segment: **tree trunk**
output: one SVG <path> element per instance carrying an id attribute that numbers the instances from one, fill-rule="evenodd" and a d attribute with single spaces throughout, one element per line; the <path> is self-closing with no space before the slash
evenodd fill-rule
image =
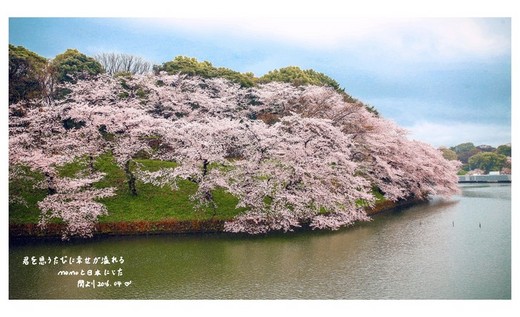
<path id="1" fill-rule="evenodd" d="M 130 164 L 131 160 L 127 160 L 125 164 L 125 173 L 127 177 L 129 190 L 132 196 L 137 196 L 136 184 L 136 180 L 135 176 L 132 172 L 130 168 Z"/>
<path id="2" fill-rule="evenodd" d="M 54 175 L 49 174 L 51 173 L 45 172 L 44 174 L 46 178 L 47 182 L 47 191 L 48 195 L 52 195 L 57 193 L 57 191 L 55 187 Z"/>
<path id="3" fill-rule="evenodd" d="M 89 169 L 91 174 L 93 174 L 95 172 L 94 161 L 94 157 L 91 155 L 89 155 Z"/>
<path id="4" fill-rule="evenodd" d="M 203 176 L 206 176 L 208 171 L 208 167 L 209 163 L 208 160 L 204 159 L 203 162 Z"/>
<path id="5" fill-rule="evenodd" d="M 204 195 L 204 198 L 209 204 L 212 209 L 213 213 L 211 218 L 213 218 L 216 216 L 217 212 L 216 204 L 214 201 L 212 193 L 210 191 L 206 191 Z"/>

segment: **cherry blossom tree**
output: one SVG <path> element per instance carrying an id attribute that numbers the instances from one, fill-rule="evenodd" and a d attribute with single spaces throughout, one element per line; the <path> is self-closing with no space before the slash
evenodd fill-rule
<path id="1" fill-rule="evenodd" d="M 161 118 L 153 117 L 137 98 L 121 98 L 121 85 L 115 78 L 108 76 L 100 76 L 94 81 L 83 81 L 68 87 L 75 88 L 63 104 L 67 107 L 67 116 L 75 122 L 81 122 L 84 126 L 89 127 L 89 131 L 82 130 L 90 138 L 94 138 L 103 142 L 95 144 L 98 154 L 109 151 L 113 154 L 117 163 L 125 172 L 129 190 L 132 195 L 137 195 L 136 178 L 132 170 L 132 160 L 139 153 L 147 153 L 151 155 L 152 150 L 150 142 L 158 133 L 162 129 L 167 129 L 168 120 Z M 87 144 L 93 144 L 88 139 Z M 89 92 L 95 89 L 95 93 Z"/>
<path id="2" fill-rule="evenodd" d="M 15 106 L 10 110 L 9 145 L 11 163 L 25 165 L 44 174 L 46 180 L 48 193 L 52 194 L 56 192 L 54 181 L 57 176 L 56 167 L 69 163 L 80 157 L 97 155 L 101 153 L 103 140 L 95 137 L 86 131 L 90 128 L 85 126 L 83 121 L 74 122 L 66 114 L 67 108 L 44 105 L 40 107 L 29 107 L 23 110 L 19 110 L 19 106 Z M 73 122 L 75 126 L 69 126 L 67 122 Z"/>
<path id="3" fill-rule="evenodd" d="M 296 115 L 285 118 L 279 123 L 271 127 L 260 121 L 222 119 L 205 122 L 176 122 L 177 128 L 168 130 L 169 134 L 161 139 L 175 149 L 164 154 L 163 159 L 175 160 L 180 166 L 176 168 L 152 172 L 140 171 L 140 180 L 160 186 L 168 185 L 175 189 L 177 178 L 188 179 L 198 184 L 198 189 L 192 198 L 198 202 L 199 206 L 216 208 L 211 193 L 215 188 L 223 188 L 240 200 L 236 208 L 244 207 L 249 211 L 226 225 L 226 231 L 257 233 L 278 230 L 288 231 L 305 223 L 317 228 L 334 228 L 367 218 L 357 204 L 361 200 L 368 204 L 373 203 L 373 197 L 370 193 L 371 184 L 362 177 L 355 176 L 356 165 L 347 158 L 349 139 L 338 129 L 330 125 L 328 120 L 301 117 Z"/>
<path id="4" fill-rule="evenodd" d="M 226 230 L 233 232 L 263 233 L 272 230 L 288 231 L 303 224 L 307 224 L 314 228 L 323 228 L 336 229 L 360 220 L 368 220 L 358 203 L 361 201 L 370 206 L 375 200 L 370 191 L 371 184 L 364 178 L 356 175 L 356 164 L 348 159 L 350 139 L 327 120 L 312 118 L 303 118 L 297 115 L 285 117 L 269 129 L 256 129 L 251 131 L 263 142 L 258 153 L 250 160 L 238 162 L 236 169 L 231 171 L 232 181 L 226 189 L 240 199 L 239 207 L 247 207 L 249 211 L 226 224 Z"/>
<path id="5" fill-rule="evenodd" d="M 141 170 L 139 172 L 140 179 L 145 182 L 150 182 L 162 186 L 166 184 L 176 190 L 178 178 L 190 180 L 198 185 L 197 190 L 192 198 L 197 201 L 199 208 L 206 207 L 216 208 L 211 192 L 219 183 L 218 170 L 217 165 L 225 166 L 230 164 L 225 158 L 240 144 L 232 143 L 233 139 L 238 141 L 239 123 L 228 119 L 222 120 L 217 119 L 204 122 L 189 121 L 182 119 L 171 123 L 170 129 L 165 129 L 161 135 L 161 143 L 166 149 L 156 153 L 156 157 L 165 160 L 175 161 L 180 165 L 174 169 L 161 170 L 157 173 L 151 173 Z"/>
<path id="6" fill-rule="evenodd" d="M 97 200 L 115 195 L 114 188 L 93 188 L 92 184 L 101 180 L 105 174 L 98 173 L 85 177 L 76 176 L 75 178 L 58 178 L 55 184 L 56 192 L 48 196 L 38 203 L 38 205 L 42 212 L 39 224 L 43 229 L 52 218 L 61 219 L 66 224 L 66 228 L 61 237 L 66 240 L 69 236 L 75 235 L 83 237 L 91 237 L 93 229 L 98 217 L 107 214 L 107 208 Z"/>
<path id="7" fill-rule="evenodd" d="M 59 167 L 85 156 L 91 157 L 101 153 L 103 140 L 91 134 L 83 121 L 74 121 L 73 127 L 66 124 L 72 119 L 66 115 L 66 108 L 46 105 L 20 110 L 21 105 L 17 105 L 12 109 L 10 117 L 9 141 L 10 161 L 13 172 L 9 177 L 14 178 L 21 176 L 19 166 L 28 166 L 31 170 L 44 174 L 44 180 L 36 185 L 46 189 L 48 196 L 38 204 L 42 212 L 40 219 L 40 225 L 43 229 L 50 219 L 59 218 L 67 225 L 62 237 L 66 238 L 70 235 L 90 236 L 97 217 L 107 212 L 105 207 L 94 200 L 114 195 L 113 188 L 95 189 L 91 185 L 100 180 L 104 175 L 90 170 L 89 175 L 72 178 L 61 177 L 58 171 Z"/>
<path id="8" fill-rule="evenodd" d="M 15 104 L 10 107 L 10 164 L 25 165 L 44 174 L 48 196 L 38 204 L 42 212 L 41 226 L 53 218 L 61 218 L 68 226 L 67 234 L 91 235 L 94 221 L 107 210 L 96 200 L 115 194 L 113 189 L 96 189 L 93 185 L 104 177 L 94 167 L 94 159 L 104 153 L 111 153 L 120 167 L 126 172 L 130 194 L 137 195 L 136 180 L 177 190 L 178 179 L 186 179 L 198 185 L 193 197 L 198 207 L 218 211 L 213 195 L 215 190 L 222 189 L 238 198 L 237 208 L 245 208 L 245 212 L 226 223 L 225 230 L 232 232 L 264 233 L 273 230 L 289 231 L 304 225 L 319 229 L 334 229 L 368 219 L 363 208 L 374 205 L 374 187 L 391 200 L 415 198 L 425 199 L 431 195 L 448 196 L 457 192 L 457 162 L 444 160 L 441 152 L 424 143 L 408 140 L 405 131 L 393 123 L 368 112 L 362 104 L 344 97 L 331 87 L 303 86 L 296 87 L 286 83 L 270 83 L 247 89 L 221 78 L 202 79 L 198 77 L 161 73 L 157 75 L 115 76 L 103 75 L 63 86 L 71 90 L 66 99 L 32 105 Z M 177 162 L 176 168 L 166 168 L 151 172 L 134 163 L 134 157 L 144 154 L 153 159 Z M 89 169 L 73 177 L 60 177 L 58 168 L 79 158 L 87 158 Z M 22 177 L 13 167 L 11 177 Z"/>
<path id="9" fill-rule="evenodd" d="M 408 140 L 406 136 L 407 132 L 392 122 L 376 116 L 360 104 L 346 102 L 342 96 L 329 87 L 308 86 L 296 87 L 282 83 L 269 83 L 259 89 L 259 100 L 263 105 L 261 111 L 266 112 L 273 111 L 285 116 L 289 112 L 296 112 L 306 117 L 315 117 L 331 119 L 331 124 L 339 127 L 352 141 L 350 148 L 350 159 L 359 165 L 358 171 L 363 174 L 374 185 L 385 194 L 386 198 L 393 200 L 405 199 L 410 197 L 425 198 L 429 195 L 441 194 L 447 196 L 458 192 L 456 173 L 459 163 L 455 161 L 449 162 L 439 156 L 438 151 L 425 144 Z M 285 105 L 282 112 L 278 111 L 280 103 Z M 422 168 L 424 164 L 432 166 L 430 169 Z"/>

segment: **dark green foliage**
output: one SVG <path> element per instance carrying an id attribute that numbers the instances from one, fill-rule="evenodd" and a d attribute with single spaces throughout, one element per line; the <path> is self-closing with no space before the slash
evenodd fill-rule
<path id="1" fill-rule="evenodd" d="M 86 79 L 104 72 L 103 66 L 95 59 L 87 56 L 75 49 L 68 49 L 63 53 L 56 56 L 50 63 L 44 58 L 20 46 L 9 45 L 9 104 L 14 103 L 18 101 L 41 97 L 64 99 L 71 90 L 64 88 L 54 88 L 54 83 L 64 83 L 69 82 L 74 83 L 79 79 Z M 195 58 L 183 56 L 177 56 L 171 61 L 153 67 L 155 72 L 165 71 L 170 74 L 185 74 L 191 76 L 199 76 L 205 78 L 224 78 L 238 84 L 242 87 L 252 87 L 259 83 L 265 83 L 273 81 L 286 82 L 295 85 L 315 85 L 332 87 L 343 96 L 346 102 L 355 103 L 365 106 L 367 110 L 377 115 L 377 110 L 372 106 L 363 104 L 346 93 L 335 80 L 324 74 L 311 69 L 303 70 L 295 66 L 291 66 L 271 71 L 258 79 L 252 72 L 241 73 L 224 67 L 216 67 L 207 61 L 200 62 Z M 148 92 L 136 87 L 129 87 L 125 79 L 132 77 L 132 72 L 114 72 L 112 76 L 121 78 L 121 84 L 124 91 L 118 95 L 122 99 L 136 96 L 144 102 L 147 98 Z M 157 87 L 165 84 L 161 81 L 157 81 Z"/>
<path id="2" fill-rule="evenodd" d="M 456 146 L 452 147 L 451 146 L 451 150 L 455 151 L 457 154 L 465 152 L 468 152 L 476 148 L 474 144 L 470 142 L 465 142 L 467 143 L 462 143 Z"/>
<path id="3" fill-rule="evenodd" d="M 495 153 L 500 154 L 505 156 L 510 157 L 511 155 L 512 150 L 510 145 L 502 145 L 498 146 L 495 152 Z"/>
<path id="4" fill-rule="evenodd" d="M 440 150 L 442 151 L 443 155 L 444 158 L 448 160 L 458 160 L 457 153 L 454 151 L 450 149 L 446 148 L 441 148 Z"/>
<path id="5" fill-rule="evenodd" d="M 156 71 L 165 71 L 172 74 L 180 73 L 190 75 L 196 75 L 208 78 L 215 69 L 210 62 L 206 61 L 200 62 L 195 58 L 193 58 L 182 56 L 176 56 L 172 61 L 164 63 L 160 66 L 156 66 Z"/>
<path id="6" fill-rule="evenodd" d="M 149 93 L 149 92 L 146 91 L 141 88 L 138 88 L 136 92 L 137 97 L 140 99 L 146 99 Z"/>
<path id="7" fill-rule="evenodd" d="M 81 53 L 75 49 L 67 49 L 64 53 L 57 55 L 52 62 L 52 66 L 54 67 L 57 81 L 61 83 L 66 82 L 70 82 L 74 83 L 78 79 L 85 79 L 103 72 L 103 68 L 100 63 L 96 61 L 96 60 Z"/>
<path id="8" fill-rule="evenodd" d="M 117 95 L 121 99 L 133 98 L 136 97 L 142 101 L 146 101 L 150 92 L 150 91 L 145 89 L 139 85 L 130 85 L 128 81 L 132 78 L 132 73 L 119 73 L 113 76 L 120 78 L 120 85 L 125 90 L 121 92 Z"/>
<path id="9" fill-rule="evenodd" d="M 290 66 L 284 68 L 278 69 L 271 71 L 259 78 L 259 83 L 265 83 L 274 81 L 290 83 L 297 86 L 304 85 L 308 85 L 329 86 L 339 91 L 341 89 L 339 85 L 336 81 L 329 77 L 321 73 L 319 73 L 313 70 L 303 70 L 298 67 L 294 66 Z"/>
<path id="10" fill-rule="evenodd" d="M 476 147 L 475 147 L 473 143 L 469 142 L 465 143 L 463 143 L 449 149 L 453 150 L 456 153 L 458 158 L 463 164 L 467 164 L 470 157 L 480 152 L 479 151 Z"/>
<path id="11" fill-rule="evenodd" d="M 44 81 L 48 60 L 32 52 L 21 46 L 17 46 L 9 45 L 9 104 L 15 103 L 22 100 L 26 100 L 34 98 L 39 98 L 45 96 L 45 85 Z"/>
<path id="12" fill-rule="evenodd" d="M 493 170 L 500 170 L 503 168 L 510 168 L 509 164 L 505 162 L 507 158 L 511 156 L 511 146 L 507 144 L 498 146 L 496 149 L 488 145 L 482 145 L 476 146 L 470 142 L 466 142 L 445 150 L 455 152 L 457 159 L 463 163 L 459 175 L 474 169 L 480 169 L 486 172 Z"/>
<path id="13" fill-rule="evenodd" d="M 85 79 L 103 72 L 102 66 L 94 59 L 85 55 L 74 49 L 68 49 L 63 53 L 58 55 L 50 62 L 46 59 L 32 52 L 21 46 L 17 46 L 9 45 L 9 103 L 15 103 L 21 100 L 26 100 L 45 97 L 60 99 L 64 98 L 70 91 L 65 88 L 61 88 L 55 89 L 55 83 L 76 82 L 77 79 Z"/>
<path id="14" fill-rule="evenodd" d="M 379 116 L 379 113 L 375 107 L 370 105 L 364 104 L 365 108 L 370 112 L 374 114 L 375 116 Z"/>
<path id="15" fill-rule="evenodd" d="M 470 169 L 480 169 L 488 173 L 491 171 L 499 171 L 505 166 L 507 159 L 504 155 L 491 152 L 482 152 L 470 157 L 468 163 Z"/>
<path id="16" fill-rule="evenodd" d="M 239 84 L 243 87 L 252 87 L 255 83 L 255 76 L 251 73 L 240 73 L 227 68 L 219 67 L 220 68 L 215 67 L 208 61 L 199 62 L 196 58 L 192 58 L 184 56 L 177 56 L 172 61 L 164 63 L 159 66 L 157 65 L 153 67 L 155 72 L 165 71 L 170 74 L 175 74 L 179 73 L 194 76 L 198 76 L 206 78 L 214 78 L 219 77 L 224 78 Z"/>
<path id="17" fill-rule="evenodd" d="M 74 129 L 79 129 L 85 126 L 87 124 L 83 121 L 77 121 L 73 119 L 69 118 L 62 120 L 63 127 L 67 130 Z"/>
<path id="18" fill-rule="evenodd" d="M 296 66 L 290 66 L 288 67 L 282 68 L 271 71 L 259 78 L 258 78 L 257 82 L 261 83 L 276 82 L 283 82 L 292 84 L 297 86 L 306 85 L 326 86 L 331 87 L 341 94 L 346 102 L 363 104 L 361 102 L 346 93 L 344 89 L 340 87 L 339 83 L 330 77 L 324 74 L 311 69 L 303 70 Z M 368 111 L 378 115 L 377 110 L 373 107 L 368 105 L 364 105 Z"/>
<path id="19" fill-rule="evenodd" d="M 160 80 L 158 80 L 157 79 L 156 84 L 158 87 L 163 87 L 165 85 L 164 81 Z"/>
<path id="20" fill-rule="evenodd" d="M 195 58 L 183 56 L 177 56 L 172 61 L 154 66 L 154 71 L 157 73 L 161 71 L 165 71 L 170 74 L 184 74 L 192 76 L 199 76 L 205 78 L 214 78 L 218 77 L 227 79 L 238 84 L 242 87 L 252 87 L 259 83 L 266 83 L 274 81 L 290 83 L 297 86 L 302 85 L 310 85 L 327 86 L 331 87 L 341 94 L 346 102 L 359 104 L 363 106 L 370 112 L 379 115 L 377 111 L 373 106 L 365 105 L 345 92 L 335 80 L 324 74 L 311 69 L 303 70 L 295 66 L 291 66 L 271 71 L 259 78 L 255 77 L 252 72 L 243 73 L 237 72 L 230 69 L 221 67 L 217 68 L 207 61 L 200 62 Z M 156 84 L 161 85 L 161 83 Z"/>
<path id="21" fill-rule="evenodd" d="M 121 79 L 120 82 L 122 88 L 126 90 L 132 90 L 132 87 L 128 85 L 127 81 L 125 79 Z"/>
<path id="22" fill-rule="evenodd" d="M 65 99 L 65 97 L 73 91 L 68 88 L 66 88 L 60 87 L 62 88 L 56 88 L 53 93 L 52 96 L 54 99 L 59 100 Z"/>

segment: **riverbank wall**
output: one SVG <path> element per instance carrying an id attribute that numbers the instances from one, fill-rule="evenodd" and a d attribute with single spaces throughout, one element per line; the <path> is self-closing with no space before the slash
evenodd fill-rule
<path id="1" fill-rule="evenodd" d="M 459 183 L 511 183 L 512 179 L 511 175 L 462 175 L 464 176 L 459 176 Z"/>
<path id="2" fill-rule="evenodd" d="M 224 224 L 227 220 L 216 219 L 202 220 L 181 220 L 167 219 L 160 221 L 133 221 L 123 222 L 97 223 L 94 230 L 93 235 L 98 236 L 131 235 L 162 234 L 193 234 L 216 233 L 224 232 Z M 61 237 L 65 229 L 65 224 L 50 223 L 43 229 L 34 223 L 29 223 L 25 224 L 9 224 L 9 237 L 14 238 Z M 386 201 L 379 203 L 374 207 L 366 209 L 367 215 L 372 216 L 381 213 L 390 211 L 424 202 L 424 200 L 413 199 L 394 202 L 392 201 Z"/>
<path id="3" fill-rule="evenodd" d="M 93 231 L 93 235 L 135 235 L 154 234 L 173 233 L 177 234 L 190 233 L 215 233 L 223 231 L 225 220 L 175 220 L 169 219 L 160 221 L 137 221 L 102 223 L 97 223 Z M 53 223 L 49 224 L 43 229 L 36 224 L 31 223 L 29 224 L 9 224 L 9 234 L 10 238 L 27 237 L 60 237 L 65 230 L 66 224 L 57 224 Z"/>

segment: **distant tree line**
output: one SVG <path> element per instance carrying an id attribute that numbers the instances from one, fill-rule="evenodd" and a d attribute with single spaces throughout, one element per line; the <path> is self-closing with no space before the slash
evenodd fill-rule
<path id="1" fill-rule="evenodd" d="M 488 173 L 491 171 L 499 171 L 505 174 L 511 174 L 511 145 L 507 144 L 501 145 L 495 148 L 489 145 L 482 145 L 476 146 L 470 142 L 466 142 L 449 148 L 445 147 L 440 148 L 444 157 L 449 160 L 459 160 L 463 164 L 459 173 L 460 174 L 465 174 L 472 171 L 480 173 Z"/>
<path id="2" fill-rule="evenodd" d="M 57 55 L 54 59 L 49 60 L 32 52 L 21 46 L 17 46 L 9 45 L 9 105 L 23 100 L 40 99 L 50 99 L 62 97 L 65 91 L 56 88 L 57 84 L 68 83 L 74 83 L 80 79 L 86 79 L 92 76 L 102 73 L 104 70 L 101 64 L 94 59 L 85 55 L 74 49 L 68 49 L 64 53 Z"/>
<path id="3" fill-rule="evenodd" d="M 271 71 L 261 77 L 257 77 L 251 72 L 242 73 L 223 67 L 216 67 L 207 61 L 199 61 L 195 58 L 183 56 L 177 56 L 172 60 L 158 65 L 154 65 L 140 57 L 121 53 L 102 53 L 89 57 L 75 49 L 69 49 L 50 60 L 43 57 L 20 46 L 9 45 L 9 104 L 24 100 L 47 98 L 47 99 L 62 98 L 67 92 L 55 89 L 56 85 L 67 82 L 73 83 L 79 79 L 86 79 L 99 74 L 104 73 L 117 76 L 124 75 L 145 74 L 153 71 L 156 75 L 163 71 L 169 74 L 184 74 L 190 76 L 199 76 L 203 78 L 223 78 L 247 88 L 271 82 L 280 82 L 289 83 L 295 86 L 313 85 L 331 87 L 343 96 L 345 102 L 356 103 L 365 107 L 369 111 L 377 115 L 377 110 L 372 106 L 364 104 L 346 93 L 335 80 L 324 74 L 311 69 L 303 70 L 295 66 L 291 66 Z"/>

